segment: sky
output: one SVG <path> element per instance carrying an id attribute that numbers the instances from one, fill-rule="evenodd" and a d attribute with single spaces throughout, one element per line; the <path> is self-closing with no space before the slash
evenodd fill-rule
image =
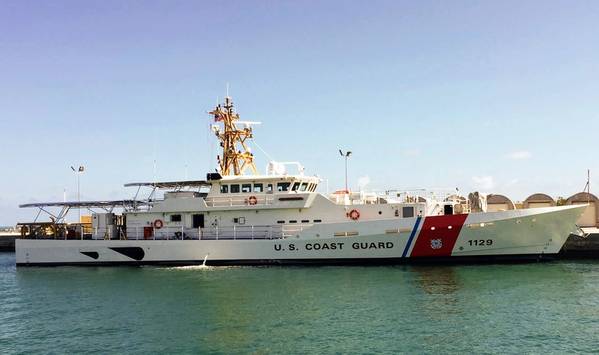
<path id="1" fill-rule="evenodd" d="M 504 194 L 518 201 L 535 192 L 567 197 L 585 187 L 587 169 L 591 169 L 591 192 L 599 190 L 599 25 L 599 2 L 595 1 L 111 1 L 2 1 L 0 10 L 0 226 L 32 219 L 36 211 L 17 208 L 22 203 L 49 201 L 76 200 L 77 180 L 69 166 L 85 165 L 86 171 L 81 177 L 81 200 L 132 198 L 135 192 L 122 186 L 131 181 L 202 179 L 216 167 L 217 142 L 209 130 L 210 118 L 207 112 L 226 95 L 226 83 L 242 119 L 263 122 L 253 130 L 260 149 L 254 147 L 258 168 L 263 171 L 269 159 L 302 162 L 308 175 L 317 174 L 324 179 L 320 192 L 344 187 L 344 164 L 337 149 L 353 151 L 349 161 L 349 185 L 357 190 L 358 182 L 368 182 L 366 189 L 458 188 L 464 193 L 475 191 Z"/>

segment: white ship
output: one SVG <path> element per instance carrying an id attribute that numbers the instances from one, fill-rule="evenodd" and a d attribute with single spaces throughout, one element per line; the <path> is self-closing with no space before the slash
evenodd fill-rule
<path id="1" fill-rule="evenodd" d="M 492 261 L 522 259 L 536 260 L 550 258 L 558 253 L 569 235 L 577 230 L 575 223 L 586 207 L 581 205 L 492 212 L 486 212 L 477 202 L 455 197 L 441 198 L 425 197 L 410 193 L 388 192 L 384 194 L 352 192 L 345 189 L 327 196 L 316 191 L 322 179 L 304 175 L 302 166 L 294 162 L 298 174 L 287 173 L 288 164 L 271 162 L 265 175 L 258 174 L 247 141 L 253 137 L 252 122 L 241 122 L 228 96 L 224 103 L 210 112 L 214 117 L 213 129 L 223 149 L 222 156 L 218 156 L 219 172 L 207 174 L 207 180 L 191 181 L 135 183 L 125 185 L 138 188 L 133 200 L 47 203 L 29 204 L 20 207 L 35 207 L 51 215 L 51 222 L 22 223 L 21 236 L 16 242 L 16 262 L 18 266 L 37 265 L 106 265 L 129 264 L 135 265 L 158 264 L 163 265 L 302 264 L 326 264 L 477 261 Z M 86 208 L 94 211 L 91 226 L 65 223 L 65 217 L 72 208 Z M 144 189 L 149 189 L 148 198 L 138 198 Z M 51 212 L 52 207 L 59 207 L 59 212 Z"/>

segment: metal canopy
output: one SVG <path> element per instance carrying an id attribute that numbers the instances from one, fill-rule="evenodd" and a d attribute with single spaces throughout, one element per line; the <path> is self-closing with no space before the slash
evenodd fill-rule
<path id="1" fill-rule="evenodd" d="M 148 187 L 162 189 L 178 188 L 189 187 L 200 187 L 211 186 L 210 182 L 202 180 L 190 180 L 186 181 L 162 182 L 144 182 L 128 183 L 123 186 L 128 187 Z"/>
<path id="2" fill-rule="evenodd" d="M 43 212 L 50 216 L 52 223 L 62 223 L 70 210 L 73 208 L 84 208 L 88 210 L 92 213 L 96 212 L 92 209 L 101 209 L 108 213 L 112 213 L 117 208 L 121 208 L 127 211 L 136 211 L 140 207 L 150 207 L 151 201 L 133 199 L 135 200 L 92 201 L 52 202 L 32 203 L 19 205 L 20 208 L 38 208 L 38 212 L 33 222 L 36 223 L 42 212 Z M 59 213 L 52 212 L 51 207 L 60 207 Z"/>
<path id="3" fill-rule="evenodd" d="M 103 208 L 108 207 L 137 206 L 142 205 L 148 203 L 144 201 L 134 200 L 116 200 L 114 201 L 83 201 L 79 202 L 75 201 L 63 202 L 52 202 L 32 203 L 19 205 L 20 208 L 27 208 L 34 207 L 38 208 L 45 207 L 50 207 L 89 208 Z"/>

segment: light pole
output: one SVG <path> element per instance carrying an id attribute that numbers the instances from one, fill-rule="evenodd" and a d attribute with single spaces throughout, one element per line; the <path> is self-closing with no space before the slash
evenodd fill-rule
<path id="1" fill-rule="evenodd" d="M 345 193 L 348 194 L 349 194 L 348 185 L 348 160 L 349 156 L 353 153 L 350 151 L 348 151 L 345 153 L 344 154 L 340 148 L 339 152 L 341 156 L 345 158 Z"/>
<path id="2" fill-rule="evenodd" d="M 84 172 L 85 168 L 81 165 L 76 170 L 72 165 L 71 167 L 72 171 L 76 174 L 77 180 L 77 195 L 78 207 L 77 205 L 78 211 L 78 221 L 77 223 L 79 224 L 80 228 L 81 239 L 83 239 L 83 230 L 81 227 L 81 209 L 80 202 L 81 204 L 80 193 L 80 175 Z"/>

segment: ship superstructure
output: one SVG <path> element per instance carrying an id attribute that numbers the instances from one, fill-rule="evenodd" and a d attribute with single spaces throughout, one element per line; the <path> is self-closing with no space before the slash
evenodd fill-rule
<path id="1" fill-rule="evenodd" d="M 226 97 L 225 102 L 210 112 L 214 120 L 212 128 L 223 150 L 218 157 L 218 172 L 207 174 L 205 180 L 130 183 L 124 186 L 138 188 L 133 200 L 66 203 L 50 203 L 28 204 L 21 207 L 37 207 L 47 212 L 49 207 L 61 207 L 60 212 L 52 215 L 51 222 L 23 224 L 23 238 L 16 242 L 17 265 L 176 264 L 362 263 L 374 262 L 444 261 L 462 258 L 489 259 L 521 257 L 535 259 L 548 257 L 558 253 L 570 232 L 576 229 L 575 222 L 585 206 L 556 207 L 497 212 L 471 211 L 472 204 L 462 199 L 422 197 L 417 194 L 390 192 L 379 194 L 341 190 L 328 196 L 317 191 L 321 179 L 316 176 L 307 176 L 299 163 L 270 162 L 265 174 L 258 173 L 248 142 L 253 138 L 252 122 L 243 122 L 235 111 L 231 97 Z M 91 225 L 67 225 L 63 220 L 70 207 L 101 208 L 93 214 Z M 297 173 L 291 175 L 287 170 L 289 165 L 297 166 Z M 138 198 L 146 190 L 148 198 Z"/>

